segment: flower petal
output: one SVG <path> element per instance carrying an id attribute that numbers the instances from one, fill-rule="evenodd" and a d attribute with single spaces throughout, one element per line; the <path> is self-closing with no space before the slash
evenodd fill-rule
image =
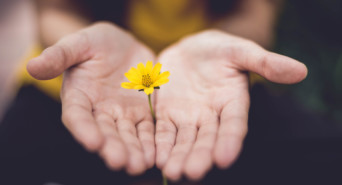
<path id="1" fill-rule="evenodd" d="M 148 61 L 146 64 L 146 72 L 145 70 L 146 74 L 151 74 L 153 66 L 153 65 L 152 61 Z"/>
<path id="2" fill-rule="evenodd" d="M 139 71 L 141 75 L 145 75 L 146 74 L 145 71 L 145 67 L 143 63 L 139 63 L 138 66 L 137 66 Z"/>
<path id="3" fill-rule="evenodd" d="M 163 79 L 160 79 L 155 82 L 154 82 L 152 86 L 156 87 L 159 86 L 160 86 L 167 83 L 168 81 L 169 83 L 169 79 L 165 78 L 161 78 Z"/>
<path id="4" fill-rule="evenodd" d="M 135 85 L 135 84 L 128 82 L 123 82 L 121 83 L 121 87 L 122 87 L 126 89 L 133 89 Z"/>
<path id="5" fill-rule="evenodd" d="M 152 94 L 154 90 L 154 88 L 152 87 L 148 87 L 150 88 L 145 88 L 144 91 L 147 95 Z"/>
<path id="6" fill-rule="evenodd" d="M 124 74 L 129 81 L 136 84 L 141 84 L 141 78 L 139 78 L 134 74 L 130 73 L 126 73 Z"/>
<path id="7" fill-rule="evenodd" d="M 157 82 L 159 79 L 166 78 L 170 76 L 170 72 L 169 71 L 165 71 L 167 72 L 164 72 L 159 75 L 158 76 L 156 79 Z"/>
<path id="8" fill-rule="evenodd" d="M 163 65 L 158 62 L 154 67 L 154 69 L 153 67 L 151 74 L 152 72 L 152 76 L 151 76 L 153 81 L 155 81 L 157 76 L 159 75 L 159 74 L 162 66 Z"/>
<path id="9" fill-rule="evenodd" d="M 135 84 L 133 88 L 138 90 L 143 89 L 147 88 L 146 87 L 140 84 Z"/>
<path id="10" fill-rule="evenodd" d="M 137 77 L 141 77 L 141 75 L 138 69 L 137 69 L 133 67 L 126 73 L 132 74 L 130 75 L 135 75 Z"/>

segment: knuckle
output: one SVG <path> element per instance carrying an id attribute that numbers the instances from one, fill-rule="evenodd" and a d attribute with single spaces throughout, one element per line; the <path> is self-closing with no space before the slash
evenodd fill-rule
<path id="1" fill-rule="evenodd" d="M 62 69 L 66 68 L 67 61 L 71 59 L 70 58 L 71 53 L 66 44 L 61 43 L 53 46 L 50 48 L 53 48 L 55 54 L 55 58 L 56 58 L 60 59 L 56 62 L 50 64 L 53 64 L 50 66 L 52 71 L 60 71 Z"/>

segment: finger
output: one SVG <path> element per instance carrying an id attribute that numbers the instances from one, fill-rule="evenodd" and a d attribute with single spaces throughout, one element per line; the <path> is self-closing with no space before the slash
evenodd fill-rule
<path id="1" fill-rule="evenodd" d="M 159 169 L 163 168 L 170 154 L 175 143 L 176 134 L 177 130 L 175 126 L 171 121 L 159 120 L 158 119 L 156 126 L 155 143 L 156 141 L 156 164 Z"/>
<path id="2" fill-rule="evenodd" d="M 100 151 L 100 154 L 104 159 L 108 167 L 114 170 L 118 170 L 126 166 L 127 160 L 127 153 L 128 153 L 125 146 L 122 141 L 119 135 L 113 119 L 110 115 L 103 113 L 98 113 L 100 114 L 96 114 L 96 121 L 99 127 L 105 138 L 105 141 L 103 146 Z"/>
<path id="3" fill-rule="evenodd" d="M 92 114 L 92 106 L 90 101 L 84 93 L 75 89 L 71 89 L 62 94 L 61 98 L 62 102 L 62 119 L 65 126 L 70 131 L 77 141 L 79 141 L 84 147 L 90 151 L 95 151 L 99 150 L 102 146 L 104 139 L 98 127 Z"/>
<path id="4" fill-rule="evenodd" d="M 28 72 L 35 78 L 41 80 L 45 80 L 55 78 L 61 74 L 67 69 L 72 66 L 84 61 L 90 58 L 89 48 L 90 46 L 87 33 L 83 31 L 78 32 L 65 37 L 58 42 L 54 45 L 44 50 L 41 55 L 33 59 L 28 63 L 27 68 Z"/>
<path id="5" fill-rule="evenodd" d="M 181 177 L 184 166 L 185 161 L 196 139 L 197 132 L 197 128 L 196 125 L 192 125 L 188 124 L 190 125 L 184 125 L 178 129 L 176 143 L 172 150 L 172 151 L 168 160 L 163 169 L 163 172 L 165 176 L 169 179 L 174 181 L 179 180 L 180 176 Z"/>
<path id="6" fill-rule="evenodd" d="M 236 159 L 239 154 L 242 147 L 243 141 L 246 135 L 247 131 L 248 110 L 249 104 L 249 100 L 250 99 L 246 98 L 247 100 L 236 99 L 225 106 L 222 111 L 220 117 L 220 124 L 218 132 L 218 136 L 214 150 L 214 160 L 218 167 L 222 168 L 226 168 L 230 166 Z M 244 97 L 243 93 L 241 96 Z"/>
<path id="7" fill-rule="evenodd" d="M 155 151 L 154 132 L 154 125 L 152 121 L 143 121 L 137 125 L 138 137 L 142 146 L 144 152 L 145 162 L 148 168 L 149 168 L 153 167 L 155 159 Z"/>
<path id="8" fill-rule="evenodd" d="M 307 69 L 305 65 L 296 60 L 282 55 L 267 51 L 259 46 L 253 43 L 249 43 L 249 46 L 237 51 L 234 63 L 237 64 L 240 70 L 246 70 L 255 72 L 259 74 L 269 80 L 278 83 L 290 84 L 300 82 L 306 77 L 307 73 Z"/>
<path id="9" fill-rule="evenodd" d="M 134 175 L 138 175 L 142 173 L 146 170 L 147 167 L 145 163 L 145 158 L 143 153 L 143 149 L 137 135 L 135 124 L 129 120 L 117 120 L 117 125 L 120 136 L 122 139 L 127 149 L 128 153 L 128 161 L 126 169 L 129 174 Z"/>
<path id="10" fill-rule="evenodd" d="M 213 157 L 212 155 L 215 142 L 218 128 L 218 122 L 217 120 L 212 123 L 208 123 L 201 126 L 198 132 L 197 138 L 192 150 L 185 164 L 185 166 L 184 171 L 188 178 L 192 180 L 198 180 L 202 178 L 211 167 L 213 162 Z"/>

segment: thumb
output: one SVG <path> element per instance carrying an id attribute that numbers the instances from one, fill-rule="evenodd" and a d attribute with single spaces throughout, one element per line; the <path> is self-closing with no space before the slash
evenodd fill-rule
<path id="1" fill-rule="evenodd" d="M 72 66 L 80 63 L 90 58 L 89 47 L 90 49 L 90 44 L 88 38 L 88 36 L 86 32 L 81 31 L 67 36 L 63 38 L 54 45 L 44 50 L 41 55 L 29 61 L 27 66 L 27 70 L 31 76 L 37 79 L 42 80 L 46 80 L 54 78 L 60 75 L 67 69 Z"/>
<path id="2" fill-rule="evenodd" d="M 305 79 L 308 72 L 306 66 L 302 63 L 294 59 L 282 55 L 267 51 L 259 46 L 253 43 L 250 47 L 245 47 L 242 51 L 242 55 L 237 55 L 236 59 L 234 62 L 237 66 L 238 69 L 243 70 L 251 71 L 259 74 L 260 75 L 273 82 L 286 84 L 290 84 L 297 83 Z"/>

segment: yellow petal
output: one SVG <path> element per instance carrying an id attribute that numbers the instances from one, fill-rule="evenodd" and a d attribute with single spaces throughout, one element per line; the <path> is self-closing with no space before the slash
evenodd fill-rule
<path id="1" fill-rule="evenodd" d="M 169 71 L 165 71 L 167 72 L 164 72 L 157 77 L 156 80 L 157 81 L 160 79 L 169 77 L 170 76 L 170 72 Z"/>
<path id="2" fill-rule="evenodd" d="M 129 81 L 134 83 L 137 84 L 141 84 L 141 78 L 138 78 L 135 74 L 129 73 L 128 72 L 124 74 Z"/>
<path id="3" fill-rule="evenodd" d="M 152 94 L 154 90 L 154 88 L 152 87 L 148 88 L 145 88 L 144 91 L 147 95 Z"/>
<path id="4" fill-rule="evenodd" d="M 145 67 L 143 63 L 139 63 L 138 65 L 138 69 L 141 75 L 145 75 L 146 74 L 145 71 Z"/>
<path id="5" fill-rule="evenodd" d="M 132 88 L 139 90 L 142 89 L 143 89 L 147 88 L 146 87 L 140 84 L 136 85 Z"/>
<path id="6" fill-rule="evenodd" d="M 131 75 L 135 75 L 137 77 L 141 77 L 141 75 L 139 71 L 140 70 L 135 69 L 137 68 L 132 67 L 127 73 L 129 73 Z"/>
<path id="7" fill-rule="evenodd" d="M 153 65 L 152 61 L 148 61 L 146 64 L 146 72 L 145 70 L 146 74 L 151 74 L 153 66 Z"/>
<path id="8" fill-rule="evenodd" d="M 153 81 L 155 81 L 157 76 L 159 75 L 162 65 L 158 62 L 154 67 L 152 71 L 152 76 L 151 76 Z"/>
<path id="9" fill-rule="evenodd" d="M 127 82 L 123 82 L 122 84 L 121 82 L 121 87 L 125 88 L 126 89 L 133 89 L 135 85 L 135 84 Z"/>
<path id="10" fill-rule="evenodd" d="M 152 86 L 156 87 L 159 86 L 160 86 L 167 83 L 168 81 L 169 83 L 169 79 L 165 78 L 161 78 L 163 79 L 159 79 L 158 81 L 154 82 Z"/>

